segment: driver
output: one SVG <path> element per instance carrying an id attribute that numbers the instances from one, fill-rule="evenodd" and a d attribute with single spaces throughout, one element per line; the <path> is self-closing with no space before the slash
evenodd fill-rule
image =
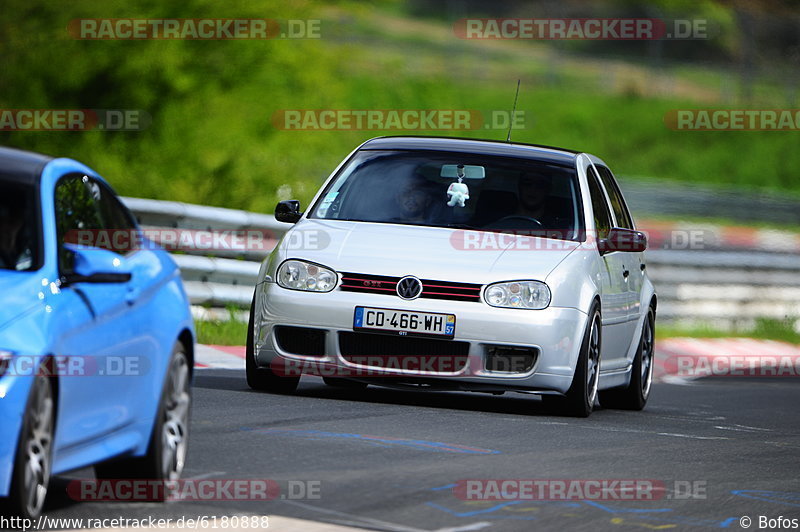
<path id="1" fill-rule="evenodd" d="M 529 172 L 522 175 L 518 182 L 518 208 L 515 215 L 528 218 L 532 218 L 538 221 L 545 227 L 550 226 L 551 218 L 547 204 L 547 199 L 549 198 L 552 187 L 552 178 L 546 175 L 538 173 Z"/>
<path id="2" fill-rule="evenodd" d="M 563 200 L 551 195 L 553 184 L 553 176 L 536 172 L 527 172 L 522 174 L 518 182 L 518 206 L 516 212 L 510 217 L 527 220 L 535 226 L 533 231 L 543 231 L 545 236 L 552 238 L 566 238 L 565 234 L 569 234 L 571 222 L 566 212 Z"/>
<path id="3" fill-rule="evenodd" d="M 405 183 L 398 191 L 395 197 L 395 201 L 399 208 L 400 216 L 395 220 L 409 223 L 419 223 L 426 222 L 429 207 L 431 203 L 431 196 L 428 183 L 423 178 L 415 177 Z"/>

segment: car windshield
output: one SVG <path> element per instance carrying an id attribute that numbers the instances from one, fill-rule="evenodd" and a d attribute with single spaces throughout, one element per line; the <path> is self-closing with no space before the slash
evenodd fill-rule
<path id="1" fill-rule="evenodd" d="M 40 248 L 39 227 L 35 213 L 34 190 L 33 186 L 0 181 L 0 269 L 21 271 L 35 269 L 38 264 L 38 254 Z"/>
<path id="2" fill-rule="evenodd" d="M 415 151 L 363 151 L 356 155 L 328 186 L 311 211 L 311 218 L 387 223 L 511 232 L 559 239 L 578 240 L 581 233 L 581 210 L 575 168 L 535 160 L 464 153 L 450 153 Z"/>

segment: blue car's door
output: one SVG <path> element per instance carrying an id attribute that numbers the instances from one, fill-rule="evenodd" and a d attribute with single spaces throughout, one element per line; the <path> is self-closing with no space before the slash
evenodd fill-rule
<path id="1" fill-rule="evenodd" d="M 57 460 L 70 465 L 79 466 L 81 451 L 102 437 L 116 449 L 132 447 L 140 442 L 135 429 L 137 400 L 153 376 L 148 374 L 149 369 L 145 352 L 149 348 L 146 336 L 149 325 L 131 317 L 137 293 L 141 291 L 141 282 L 134 273 L 129 282 L 98 283 L 76 282 L 62 286 L 60 296 L 55 299 L 62 329 L 56 354 L 71 360 L 67 365 L 68 374 L 60 379 L 59 428 L 56 435 Z M 56 185 L 54 198 L 59 267 L 62 276 L 71 272 L 71 254 L 64 246 L 64 242 L 81 243 L 76 235 L 95 239 L 96 247 L 107 247 L 109 232 L 117 222 L 109 217 L 103 206 L 104 194 L 111 194 L 98 183 L 80 173 L 61 177 Z M 72 465 L 70 455 L 77 461 Z"/>

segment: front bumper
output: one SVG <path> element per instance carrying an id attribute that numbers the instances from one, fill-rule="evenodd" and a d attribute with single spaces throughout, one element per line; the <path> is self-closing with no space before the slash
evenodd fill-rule
<path id="1" fill-rule="evenodd" d="M 273 282 L 264 282 L 257 286 L 254 319 L 255 356 L 258 367 L 270 367 L 305 362 L 343 370 L 342 377 L 355 372 L 360 380 L 374 379 L 374 383 L 433 382 L 447 383 L 447 387 L 476 391 L 510 390 L 565 393 L 571 385 L 588 316 L 577 309 L 552 307 L 540 310 L 506 309 L 492 307 L 482 302 L 465 302 L 429 299 L 403 300 L 393 295 L 355 293 L 336 290 L 329 293 L 311 293 L 284 289 Z M 456 314 L 456 321 L 454 341 L 468 344 L 466 365 L 460 369 L 435 371 L 400 368 L 379 368 L 353 363 L 342 355 L 339 332 L 352 332 L 355 306 L 362 306 L 426 312 Z M 311 357 L 290 353 L 281 348 L 275 333 L 275 326 L 305 327 L 325 330 L 324 355 Z M 499 347 L 535 348 L 538 352 L 534 366 L 523 372 L 494 371 L 487 369 L 486 358 L 490 349 Z"/>

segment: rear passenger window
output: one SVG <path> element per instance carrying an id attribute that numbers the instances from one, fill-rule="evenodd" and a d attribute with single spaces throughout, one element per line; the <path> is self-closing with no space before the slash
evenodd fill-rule
<path id="1" fill-rule="evenodd" d="M 608 195 L 617 222 L 617 226 L 621 228 L 634 229 L 632 218 L 628 210 L 615 179 L 608 168 L 598 165 L 597 168 L 600 174 L 603 183 Z"/>

